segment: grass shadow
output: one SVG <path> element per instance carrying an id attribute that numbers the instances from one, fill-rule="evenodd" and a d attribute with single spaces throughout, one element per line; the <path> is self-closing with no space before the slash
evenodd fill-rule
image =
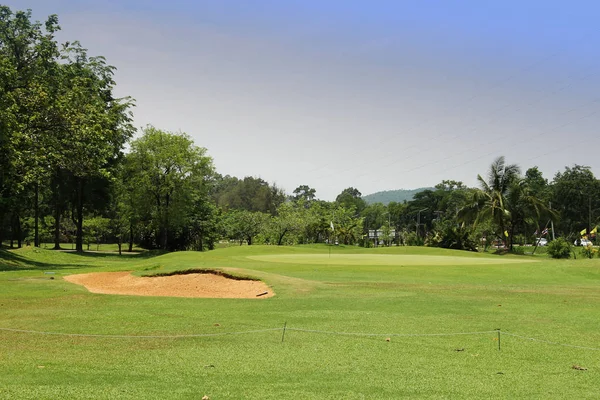
<path id="1" fill-rule="evenodd" d="M 73 250 L 59 250 L 61 251 L 45 250 L 49 254 L 53 254 L 62 253 L 66 257 L 59 261 L 52 260 L 44 261 L 37 260 L 7 249 L 0 249 L 0 271 L 15 271 L 38 270 L 50 270 L 73 269 L 81 267 L 77 262 L 76 257 L 81 257 L 93 259 L 127 259 L 136 260 L 149 259 L 165 253 L 164 251 L 158 251 L 154 250 L 119 256 L 119 253 L 103 252 L 88 252 L 78 253 Z M 69 262 L 71 257 L 73 257 L 73 262 Z"/>
<path id="2" fill-rule="evenodd" d="M 0 271 L 8 271 L 31 270 L 60 269 L 73 268 L 73 265 L 47 263 L 33 260 L 10 251 L 6 249 L 0 249 Z"/>
<path id="3" fill-rule="evenodd" d="M 115 258 L 126 257 L 134 259 L 149 259 L 168 253 L 167 251 L 159 250 L 137 251 L 131 252 L 131 253 L 123 251 L 121 255 L 118 254 L 118 252 L 88 251 L 80 252 L 79 253 L 74 250 L 59 250 L 66 254 L 78 255 L 77 256 L 93 258 Z"/>

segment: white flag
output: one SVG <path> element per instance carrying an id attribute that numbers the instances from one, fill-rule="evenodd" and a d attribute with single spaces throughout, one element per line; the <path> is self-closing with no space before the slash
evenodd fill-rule
<path id="1" fill-rule="evenodd" d="M 334 226 L 332 221 L 330 222 L 330 226 L 332 230 L 333 232 L 334 230 Z"/>

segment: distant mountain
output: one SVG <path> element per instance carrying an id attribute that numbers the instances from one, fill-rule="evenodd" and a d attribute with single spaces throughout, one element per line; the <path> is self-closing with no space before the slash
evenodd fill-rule
<path id="1" fill-rule="evenodd" d="M 396 202 L 401 203 L 405 201 L 409 201 L 413 199 L 414 195 L 425 190 L 434 190 L 434 188 L 428 187 L 412 189 L 404 189 L 385 191 L 378 192 L 371 194 L 363 196 L 361 197 L 369 204 L 378 203 L 382 203 L 386 205 L 391 202 Z"/>

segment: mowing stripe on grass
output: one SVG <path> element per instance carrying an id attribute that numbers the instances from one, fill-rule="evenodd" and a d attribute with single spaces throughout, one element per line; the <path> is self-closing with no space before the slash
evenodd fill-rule
<path id="1" fill-rule="evenodd" d="M 258 330 L 235 332 L 229 332 L 206 334 L 171 335 L 120 335 L 98 334 L 87 334 L 69 333 L 53 332 L 17 329 L 9 328 L 0 328 L 0 331 L 7 331 L 11 332 L 59 336 L 82 337 L 113 338 L 122 338 L 133 339 L 140 338 L 163 339 L 184 338 L 207 337 L 234 335 L 268 332 L 269 331 L 278 331 L 283 328 L 270 328 Z"/>
<path id="2" fill-rule="evenodd" d="M 329 256 L 326 254 L 271 254 L 269 255 L 247 256 L 247 258 L 258 261 L 281 263 L 310 264 L 325 265 L 386 265 L 409 266 L 431 266 L 454 265 L 488 265 L 534 263 L 540 261 L 526 258 L 519 258 L 468 256 L 448 256 L 426 255 L 408 254 L 404 255 L 382 254 L 333 254 Z"/>
<path id="3" fill-rule="evenodd" d="M 539 339 L 515 334 L 513 334 L 502 331 L 502 334 L 509 336 L 515 337 L 531 341 L 539 342 L 547 344 L 555 345 L 574 348 L 583 349 L 589 350 L 600 351 L 600 348 L 581 346 L 576 345 L 566 344 Z"/>

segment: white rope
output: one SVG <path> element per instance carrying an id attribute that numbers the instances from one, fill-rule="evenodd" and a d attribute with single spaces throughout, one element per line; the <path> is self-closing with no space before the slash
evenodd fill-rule
<path id="1" fill-rule="evenodd" d="M 343 332 L 312 330 L 296 328 L 292 328 L 288 327 L 287 330 L 302 332 L 313 333 L 336 335 L 354 336 L 397 337 L 417 337 L 440 336 L 472 335 L 495 333 L 499 331 L 491 331 L 462 332 L 450 333 L 433 333 L 423 334 L 409 333 L 405 334 L 395 333 L 382 334 L 372 333 L 344 332 Z"/>
<path id="2" fill-rule="evenodd" d="M 290 331 L 321 334 L 346 336 L 369 337 L 433 337 L 448 336 L 471 335 L 490 334 L 499 332 L 504 335 L 542 343 L 580 349 L 600 351 L 600 348 L 574 345 L 549 341 L 496 330 L 488 331 L 459 332 L 447 333 L 389 333 L 385 334 L 377 333 L 345 332 L 314 330 L 307 329 L 286 327 L 285 330 Z M 76 337 L 111 338 L 136 339 L 174 339 L 187 338 L 212 337 L 258 333 L 277 331 L 283 331 L 284 327 L 244 331 L 197 334 L 167 335 L 121 335 L 99 334 L 89 334 L 71 333 L 40 331 L 9 328 L 0 328 L 0 331 L 45 335 Z"/>
<path id="3" fill-rule="evenodd" d="M 593 350 L 600 351 L 600 348 L 581 346 L 576 345 L 566 344 L 555 342 L 529 337 L 509 333 L 502 331 L 500 332 L 504 335 L 511 336 L 531 341 L 534 341 L 549 344 L 562 346 L 567 347 L 583 349 L 588 350 Z"/>
<path id="4" fill-rule="evenodd" d="M 280 331 L 284 328 L 275 328 L 256 330 L 236 332 L 209 333 L 205 334 L 172 335 L 115 335 L 93 334 L 64 333 L 58 332 L 51 332 L 28 330 L 5 328 L 0 328 L 0 330 L 5 331 L 21 333 L 62 336 L 79 337 L 113 338 L 130 338 L 134 339 L 141 338 L 164 339 L 190 338 L 201 337 L 207 337 L 245 334 L 266 332 L 271 331 Z"/>

